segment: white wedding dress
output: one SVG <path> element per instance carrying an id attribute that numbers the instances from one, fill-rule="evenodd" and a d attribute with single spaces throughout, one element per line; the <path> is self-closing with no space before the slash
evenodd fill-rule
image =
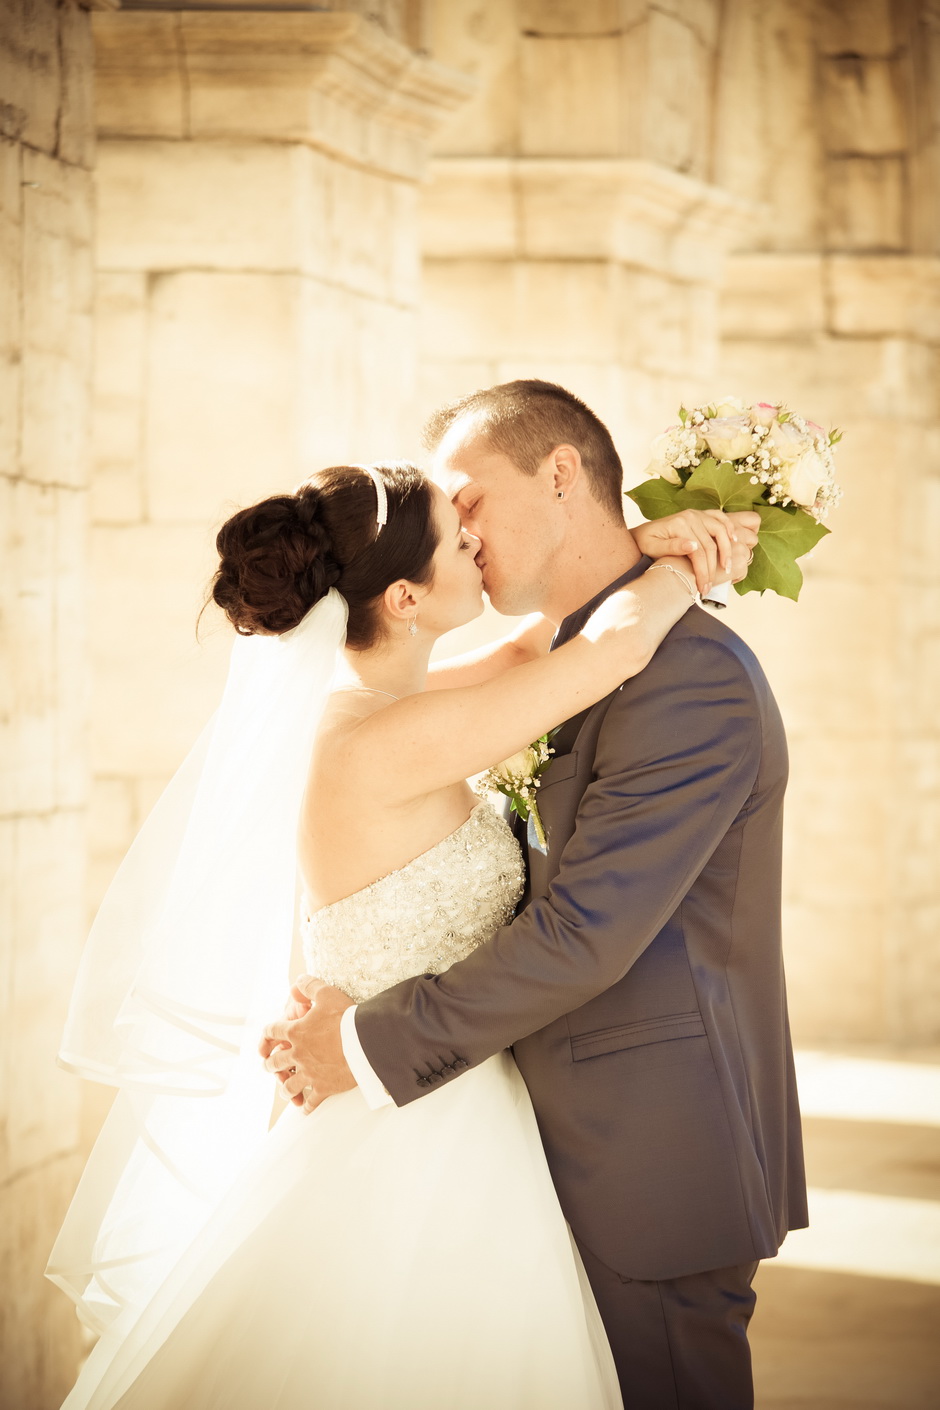
<path id="1" fill-rule="evenodd" d="M 103 1334 L 66 1403 L 67 1410 L 419 1410 L 619 1410 L 621 1400 L 614 1365 L 590 1289 L 554 1192 L 527 1091 L 507 1051 L 401 1109 L 369 1110 L 358 1089 L 330 1098 L 308 1117 L 290 1105 L 206 1226 L 130 1330 Z M 442 971 L 485 941 L 513 912 L 524 882 L 519 849 L 504 821 L 483 803 L 457 831 L 402 868 L 307 919 L 304 939 L 307 968 L 362 1000 L 413 974 Z"/>

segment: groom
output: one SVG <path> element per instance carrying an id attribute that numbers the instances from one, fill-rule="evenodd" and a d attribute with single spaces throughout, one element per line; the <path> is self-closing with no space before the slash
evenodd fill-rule
<path id="1" fill-rule="evenodd" d="M 408 980 L 358 1006 L 329 986 L 308 986 L 316 1005 L 301 1017 L 270 1026 L 262 1050 L 272 1068 L 297 1067 L 290 1091 L 312 1086 L 309 1105 L 358 1081 L 371 1104 L 417 1100 L 509 1044 L 531 1094 L 553 1179 L 591 1280 L 630 1410 L 745 1410 L 754 1403 L 746 1330 L 755 1299 L 751 1284 L 759 1259 L 774 1255 L 788 1230 L 806 1225 L 804 1172 L 781 954 L 780 915 L 781 825 L 788 756 L 780 716 L 761 668 L 749 649 L 716 618 L 695 607 L 673 629 L 645 671 L 561 727 L 538 797 L 548 847 L 527 836 L 529 886 L 516 919 L 488 944 L 444 974 Z M 555 646 L 571 638 L 607 595 L 647 567 L 622 519 L 622 466 L 607 429 L 576 397 L 551 383 L 519 381 L 481 391 L 436 414 L 427 430 L 436 474 L 481 546 L 478 559 L 493 606 L 508 615 L 539 611 L 558 624 Z"/>

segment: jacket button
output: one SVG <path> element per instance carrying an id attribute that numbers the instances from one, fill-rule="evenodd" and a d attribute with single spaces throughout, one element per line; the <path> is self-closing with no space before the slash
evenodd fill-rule
<path id="1" fill-rule="evenodd" d="M 428 1078 L 420 1076 L 416 1079 L 417 1085 L 422 1086 L 428 1085 Z"/>

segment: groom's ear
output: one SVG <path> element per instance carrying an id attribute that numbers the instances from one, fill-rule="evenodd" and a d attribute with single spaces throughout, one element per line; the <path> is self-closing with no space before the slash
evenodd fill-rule
<path id="1" fill-rule="evenodd" d="M 556 498 L 567 500 L 584 475 L 580 451 L 570 444 L 561 444 L 553 450 L 548 458 L 553 490 Z"/>

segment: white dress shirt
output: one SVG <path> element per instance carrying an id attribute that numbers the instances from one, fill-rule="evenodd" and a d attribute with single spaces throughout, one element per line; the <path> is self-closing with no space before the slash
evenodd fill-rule
<path id="1" fill-rule="evenodd" d="M 355 1023 L 356 1004 L 344 1010 L 341 1017 L 340 1034 L 344 1057 L 369 1107 L 374 1110 L 393 1103 L 393 1099 L 370 1064 L 361 1045 Z"/>

